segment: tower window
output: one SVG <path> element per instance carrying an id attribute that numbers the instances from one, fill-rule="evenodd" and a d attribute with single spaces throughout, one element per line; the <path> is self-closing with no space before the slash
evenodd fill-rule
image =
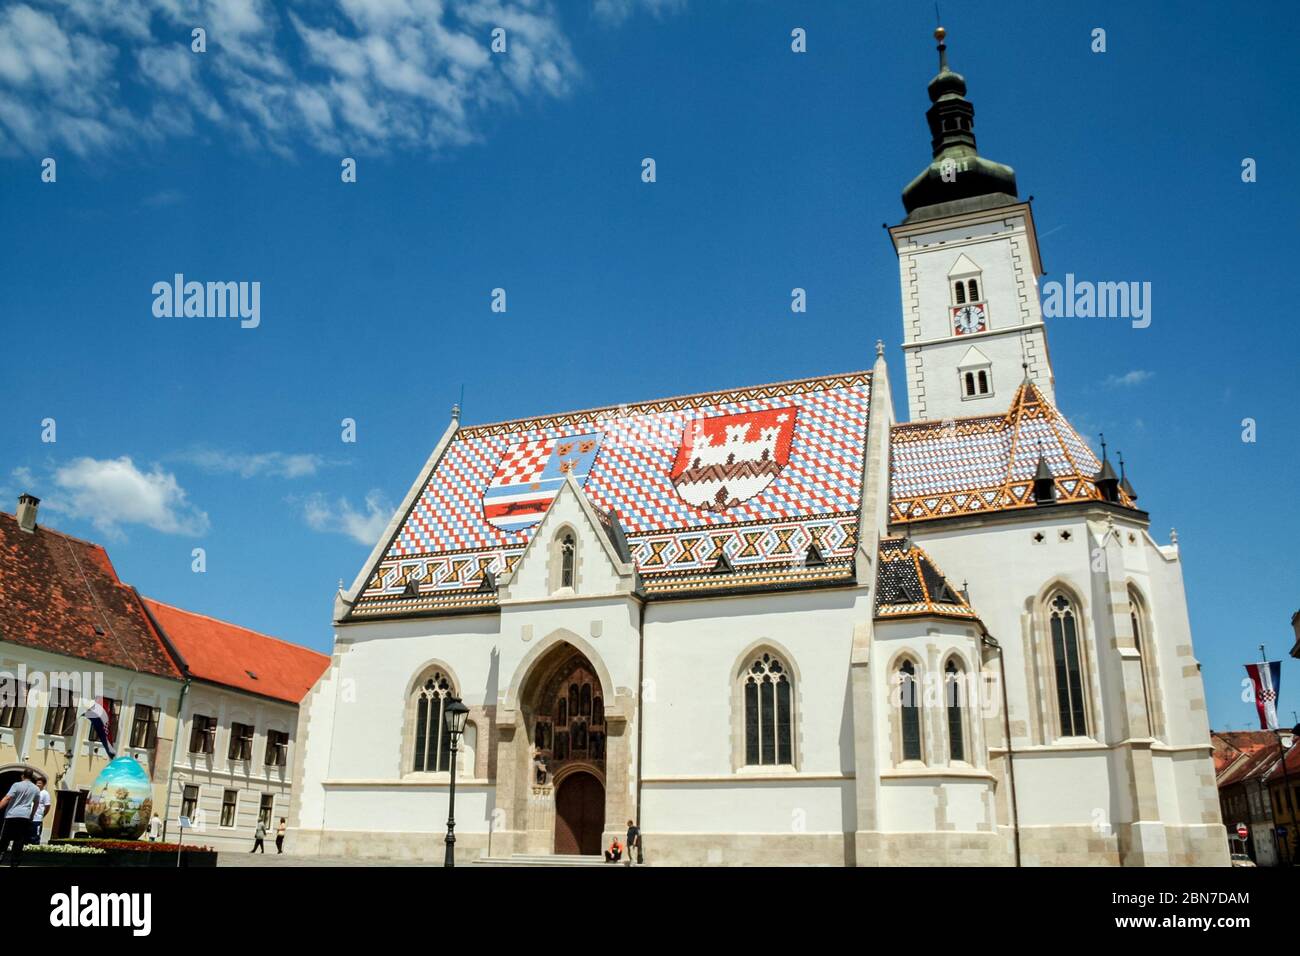
<path id="1" fill-rule="evenodd" d="M 967 283 L 969 294 L 969 301 L 974 302 L 979 301 L 979 290 L 977 280 L 972 278 Z"/>
<path id="2" fill-rule="evenodd" d="M 955 304 L 961 305 L 967 302 L 965 284 L 959 280 L 953 284 L 954 292 Z"/>
<path id="3" fill-rule="evenodd" d="M 990 372 L 986 368 L 961 372 L 961 378 L 963 397 L 967 399 L 984 397 L 992 394 Z"/>

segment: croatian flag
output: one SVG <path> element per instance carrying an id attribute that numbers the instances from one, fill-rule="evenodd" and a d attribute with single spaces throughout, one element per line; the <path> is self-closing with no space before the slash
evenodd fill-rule
<path id="1" fill-rule="evenodd" d="M 1280 683 L 1280 661 L 1245 665 L 1254 686 L 1255 701 L 1262 730 L 1278 730 L 1276 705 Z"/>
<path id="2" fill-rule="evenodd" d="M 105 709 L 99 700 L 93 700 L 85 714 L 89 720 L 93 729 L 111 760 L 116 757 L 116 753 L 109 736 L 109 717 Z"/>

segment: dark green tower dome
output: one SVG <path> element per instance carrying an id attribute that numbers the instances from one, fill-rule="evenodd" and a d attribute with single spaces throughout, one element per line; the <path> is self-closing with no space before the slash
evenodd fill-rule
<path id="1" fill-rule="evenodd" d="M 929 82 L 928 91 L 932 106 L 925 115 L 931 131 L 933 162 L 903 190 L 902 200 L 910 222 L 1016 202 L 1018 194 L 1014 169 L 979 156 L 976 147 L 973 104 L 965 98 L 966 84 L 964 77 L 948 68 L 944 27 L 935 30 L 939 56 L 939 73 Z"/>

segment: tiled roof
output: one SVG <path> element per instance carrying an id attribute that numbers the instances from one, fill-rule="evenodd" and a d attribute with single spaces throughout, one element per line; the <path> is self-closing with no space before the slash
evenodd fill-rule
<path id="1" fill-rule="evenodd" d="M 131 588 L 120 581 L 104 548 L 38 525 L 32 533 L 21 531 L 14 515 L 0 512 L 0 640 L 85 660 L 179 680 L 182 676 Z"/>
<path id="2" fill-rule="evenodd" d="M 564 476 L 572 474 L 594 507 L 617 523 L 648 593 L 804 583 L 851 576 L 859 509 L 870 392 L 870 373 L 849 374 L 458 429 L 350 612 L 351 617 L 489 606 L 493 598 L 478 591 L 486 570 L 499 577 L 513 567 Z M 733 571 L 718 569 L 724 552 Z M 806 561 L 812 543 L 820 560 Z"/>
<path id="3" fill-rule="evenodd" d="M 875 613 L 876 619 L 919 616 L 941 616 L 972 620 L 978 617 L 960 592 L 951 585 L 923 549 L 907 542 L 902 538 L 885 538 L 880 541 Z"/>
<path id="4" fill-rule="evenodd" d="M 326 655 L 236 625 L 145 598 L 148 609 L 188 666 L 190 675 L 196 678 L 296 704 L 300 702 L 330 662 Z"/>
<path id="5" fill-rule="evenodd" d="M 891 522 L 909 522 L 1034 507 L 1033 482 L 1040 451 L 1054 477 L 1058 503 L 1104 499 L 1094 480 L 1102 463 L 1059 411 L 1051 405 L 1031 382 L 1023 383 L 1005 414 L 898 424 L 891 429 Z M 1133 499 L 1121 489 L 1119 504 L 1135 508 Z"/>
<path id="6" fill-rule="evenodd" d="M 1272 731 L 1228 731 L 1212 733 L 1217 787 L 1223 788 L 1254 779 L 1269 781 L 1282 775 L 1278 738 Z M 1300 774 L 1300 746 L 1294 746 L 1287 754 L 1287 771 L 1293 775 Z"/>

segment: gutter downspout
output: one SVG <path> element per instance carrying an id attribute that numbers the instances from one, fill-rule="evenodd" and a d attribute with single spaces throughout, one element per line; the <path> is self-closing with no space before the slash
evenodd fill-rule
<path id="1" fill-rule="evenodd" d="M 136 589 L 132 585 L 131 590 L 135 595 L 140 607 L 145 613 L 167 650 L 175 660 L 184 678 L 179 697 L 172 751 L 168 763 L 168 768 L 164 807 L 162 841 L 166 840 L 172 794 L 172 785 L 181 733 L 185 699 L 192 682 L 192 677 L 188 663 L 168 636 Z"/>
<path id="2" fill-rule="evenodd" d="M 980 640 L 985 646 L 997 650 L 999 665 L 1003 716 L 1004 734 L 1008 764 L 1009 797 L 1012 819 L 1014 855 L 1014 864 L 1017 868 L 1022 867 L 1017 798 L 1014 771 L 1014 749 L 1011 734 L 1009 718 L 1009 704 L 1004 657 L 1000 644 L 981 624 L 982 635 Z"/>
<path id="3" fill-rule="evenodd" d="M 645 715 L 643 707 L 644 677 L 644 631 L 646 602 L 643 595 L 639 599 L 638 624 L 638 638 L 639 642 L 638 659 L 637 716 L 637 763 L 635 805 L 635 819 L 638 830 L 643 832 L 642 809 L 643 747 Z M 643 849 L 644 833 L 642 832 L 640 853 L 644 856 Z"/>
<path id="4" fill-rule="evenodd" d="M 168 824 L 172 794 L 171 790 L 176 760 L 176 750 L 179 745 L 185 699 L 191 684 L 191 679 L 187 676 L 182 686 L 178 704 L 176 719 L 176 726 L 171 757 L 168 769 L 164 807 L 162 841 L 166 842 Z"/>

